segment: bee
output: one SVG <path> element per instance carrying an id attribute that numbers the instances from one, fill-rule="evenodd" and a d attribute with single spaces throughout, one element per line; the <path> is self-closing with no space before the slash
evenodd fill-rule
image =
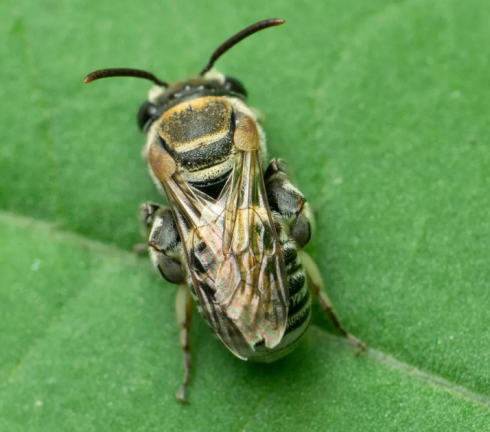
<path id="1" fill-rule="evenodd" d="M 270 362 L 284 356 L 294 349 L 307 329 L 311 314 L 310 294 L 314 295 L 339 331 L 361 350 L 364 345 L 343 328 L 324 290 L 320 273 L 314 262 L 303 250 L 312 235 L 313 217 L 308 203 L 303 195 L 291 182 L 286 164 L 282 160 L 274 159 L 267 164 L 266 140 L 259 113 L 246 105 L 247 92 L 242 82 L 213 70 L 215 61 L 233 46 L 258 31 L 286 23 L 281 19 L 267 19 L 247 27 L 220 45 L 199 75 L 171 84 L 162 81 L 147 71 L 122 68 L 98 70 L 87 75 L 84 82 L 89 83 L 100 78 L 129 76 L 150 80 L 155 84 L 138 113 L 138 125 L 147 137 L 143 153 L 156 186 L 166 197 L 168 206 L 151 203 L 143 204 L 140 211 L 142 223 L 148 234 L 147 248 L 153 264 L 164 279 L 179 286 L 176 301 L 176 316 L 181 329 L 180 343 L 184 354 L 185 373 L 182 386 L 175 397 L 185 402 L 191 371 L 190 336 L 193 302 L 221 342 L 236 356 L 243 360 Z"/>

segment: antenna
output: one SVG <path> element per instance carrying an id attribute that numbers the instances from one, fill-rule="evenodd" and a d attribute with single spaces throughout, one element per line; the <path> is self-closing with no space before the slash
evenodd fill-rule
<path id="1" fill-rule="evenodd" d="M 215 62 L 225 53 L 231 48 L 238 43 L 249 36 L 257 32 L 270 27 L 277 26 L 281 25 L 285 23 L 285 19 L 266 19 L 253 24 L 246 28 L 242 30 L 227 40 L 215 50 L 205 68 L 200 72 L 200 76 L 202 76 L 211 69 Z"/>
<path id="2" fill-rule="evenodd" d="M 104 78 L 115 77 L 134 77 L 146 79 L 151 81 L 155 83 L 156 85 L 164 87 L 168 87 L 168 83 L 159 80 L 156 76 L 149 72 L 137 69 L 125 68 L 111 68 L 105 69 L 97 70 L 87 75 L 84 80 L 84 83 L 90 83 L 96 80 Z"/>

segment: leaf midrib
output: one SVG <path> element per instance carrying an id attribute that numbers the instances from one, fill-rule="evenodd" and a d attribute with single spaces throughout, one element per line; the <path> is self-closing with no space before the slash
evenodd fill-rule
<path id="1" fill-rule="evenodd" d="M 0 210 L 0 223 L 11 226 L 23 228 L 35 228 L 49 233 L 58 241 L 93 250 L 104 255 L 105 259 L 112 261 L 122 262 L 135 267 L 140 266 L 141 261 L 131 252 L 126 251 L 114 246 L 91 239 L 76 233 L 60 229 L 53 223 L 19 215 L 15 213 Z M 362 354 L 372 359 L 419 381 L 426 382 L 457 397 L 465 399 L 481 406 L 490 408 L 490 398 L 433 373 L 426 372 L 417 367 L 398 360 L 393 356 L 375 348 L 369 347 L 367 351 Z M 7 379 L 18 369 L 29 354 L 49 333 L 49 329 L 54 327 L 62 314 L 62 310 L 78 296 L 73 296 L 62 305 L 57 316 L 52 320 L 48 330 L 28 348 L 7 375 Z M 331 342 L 351 346 L 347 340 L 331 334 L 312 323 L 310 330 Z M 267 401 L 274 393 L 275 387 L 262 399 Z"/>

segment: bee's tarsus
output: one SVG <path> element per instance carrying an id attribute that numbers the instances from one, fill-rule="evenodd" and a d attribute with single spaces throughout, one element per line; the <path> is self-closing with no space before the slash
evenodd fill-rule
<path id="1" fill-rule="evenodd" d="M 358 357 L 363 353 L 367 351 L 367 345 L 365 343 L 361 343 L 359 347 L 358 345 L 358 349 L 356 353 L 356 357 Z"/>
<path id="2" fill-rule="evenodd" d="M 175 396 L 178 401 L 183 404 L 187 404 L 189 403 L 186 397 L 187 388 L 187 384 L 183 384 L 179 391 L 179 392 L 176 393 Z"/>
<path id="3" fill-rule="evenodd" d="M 367 345 L 361 341 L 351 334 L 347 332 L 346 337 L 352 345 L 356 348 L 357 348 L 356 357 L 359 357 L 363 352 L 367 351 Z"/>

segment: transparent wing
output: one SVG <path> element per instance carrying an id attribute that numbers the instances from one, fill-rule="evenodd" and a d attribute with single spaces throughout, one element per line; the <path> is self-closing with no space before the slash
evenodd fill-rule
<path id="1" fill-rule="evenodd" d="M 220 266 L 215 283 L 217 299 L 226 309 L 228 315 L 237 325 L 248 344 L 252 346 L 263 339 L 266 346 L 271 348 L 277 345 L 281 340 L 286 326 L 288 301 L 286 275 L 282 254 L 270 211 L 267 203 L 258 150 L 249 152 L 238 151 L 229 196 L 226 201 L 223 243 L 224 262 Z"/>
<path id="2" fill-rule="evenodd" d="M 214 201 L 190 186 L 176 174 L 163 185 L 184 245 L 185 253 L 195 292 L 203 315 L 226 346 L 239 357 L 245 358 L 255 344 L 263 341 L 267 347 L 274 348 L 281 340 L 286 327 L 288 302 L 286 273 L 281 251 L 266 198 L 258 151 L 237 151 L 234 170 L 219 199 Z"/>

